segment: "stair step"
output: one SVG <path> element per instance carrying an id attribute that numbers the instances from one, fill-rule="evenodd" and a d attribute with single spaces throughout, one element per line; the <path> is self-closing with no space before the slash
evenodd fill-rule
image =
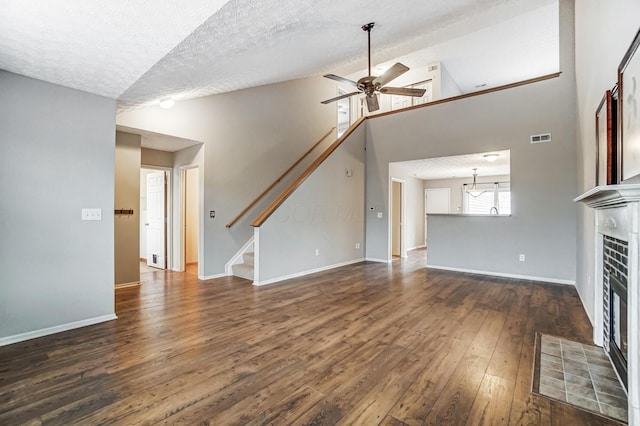
<path id="1" fill-rule="evenodd" d="M 254 265 L 254 261 L 255 255 L 254 257 L 254 252 L 246 252 L 244 253 L 243 254 L 243 263 L 251 265 Z"/>
<path id="2" fill-rule="evenodd" d="M 253 264 L 241 263 L 243 264 L 236 264 L 232 266 L 232 275 L 250 280 L 253 280 L 254 276 L 254 268 Z"/>

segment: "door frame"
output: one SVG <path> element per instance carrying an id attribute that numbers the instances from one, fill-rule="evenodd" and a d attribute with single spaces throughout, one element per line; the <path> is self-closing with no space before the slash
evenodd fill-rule
<path id="1" fill-rule="evenodd" d="M 406 181 L 400 178 L 390 177 L 389 183 L 388 224 L 388 260 L 391 261 L 393 257 L 392 253 L 393 235 L 392 223 L 393 201 L 393 183 L 395 182 L 400 184 L 400 205 L 401 209 L 400 220 L 401 224 L 400 241 L 400 258 L 407 258 L 406 241 Z"/>
<path id="2" fill-rule="evenodd" d="M 186 216 L 185 212 L 186 206 L 186 200 L 185 187 L 187 170 L 192 169 L 198 169 L 198 259 L 198 277 L 203 277 L 203 261 L 202 257 L 203 253 L 203 229 L 204 225 L 203 200 L 203 184 L 202 167 L 198 164 L 192 164 L 179 167 L 179 185 L 180 203 L 179 214 L 180 218 L 178 235 L 180 247 L 180 255 L 177 261 L 178 271 L 183 272 L 186 270 L 186 234 L 184 231 L 186 223 Z"/>
<path id="3" fill-rule="evenodd" d="M 141 164 L 140 169 L 156 170 L 164 172 L 166 181 L 165 186 L 165 215 L 166 219 L 165 228 L 165 248 L 166 264 L 165 270 L 171 270 L 173 263 L 172 236 L 173 210 L 172 205 L 172 179 L 173 169 L 169 167 L 156 166 Z"/>

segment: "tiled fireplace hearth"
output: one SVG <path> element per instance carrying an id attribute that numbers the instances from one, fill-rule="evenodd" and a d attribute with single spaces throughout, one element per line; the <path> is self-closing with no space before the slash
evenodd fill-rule
<path id="1" fill-rule="evenodd" d="M 594 343 L 605 349 L 621 379 L 625 383 L 628 394 L 629 425 L 640 425 L 640 251 L 639 238 L 640 216 L 640 185 L 614 185 L 597 187 L 574 200 L 579 201 L 596 210 L 595 239 L 596 254 L 594 309 Z"/>

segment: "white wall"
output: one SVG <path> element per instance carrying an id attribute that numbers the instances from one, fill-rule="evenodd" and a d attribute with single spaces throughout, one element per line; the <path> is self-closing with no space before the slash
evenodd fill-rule
<path id="1" fill-rule="evenodd" d="M 205 196 L 200 206 L 202 211 L 216 210 L 216 219 L 203 219 L 201 251 L 203 257 L 200 269 L 204 276 L 223 274 L 225 264 L 253 233 L 250 223 L 255 217 L 247 217 L 230 229 L 224 226 L 319 139 L 336 124 L 336 105 L 320 105 L 321 100 L 335 96 L 335 84 L 329 80 L 320 77 L 293 81 L 179 102 L 172 109 L 151 108 L 120 113 L 117 117 L 118 124 L 125 126 L 204 142 L 204 156 L 200 172 Z"/>
<path id="2" fill-rule="evenodd" d="M 0 268 L 2 275 L 0 289 L 0 345 L 53 332 L 114 318 L 114 193 L 115 101 L 6 72 L 0 71 L 0 184 Z M 81 221 L 81 208 L 101 208 L 103 217 L 101 221 Z"/>
<path id="3" fill-rule="evenodd" d="M 576 1 L 575 21 L 577 106 L 578 110 L 578 192 L 581 193 L 595 186 L 595 111 L 606 90 L 610 89 L 617 83 L 617 68 L 640 26 L 640 2 L 633 0 L 610 0 L 605 2 L 592 0 Z M 595 267 L 594 252 L 594 211 L 579 204 L 577 250 L 578 254 L 577 271 L 577 288 L 588 315 L 593 319 L 594 297 Z"/>

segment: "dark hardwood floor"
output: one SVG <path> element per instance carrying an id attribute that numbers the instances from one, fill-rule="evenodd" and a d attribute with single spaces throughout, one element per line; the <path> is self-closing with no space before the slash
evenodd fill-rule
<path id="1" fill-rule="evenodd" d="M 39 424 L 171 424 L 260 425 L 270 424 L 323 425 L 345 424 L 362 425 L 446 424 L 457 425 L 605 425 L 613 422 L 531 394 L 532 365 L 536 330 L 589 343 L 592 330 L 573 287 L 424 269 L 425 250 L 417 250 L 407 259 L 395 259 L 392 264 L 363 263 L 264 287 L 254 287 L 247 281 L 234 277 L 200 282 L 194 274 L 155 270 L 142 275 L 143 287 L 119 290 L 116 297 L 117 320 L 0 348 L 0 425 Z"/>

